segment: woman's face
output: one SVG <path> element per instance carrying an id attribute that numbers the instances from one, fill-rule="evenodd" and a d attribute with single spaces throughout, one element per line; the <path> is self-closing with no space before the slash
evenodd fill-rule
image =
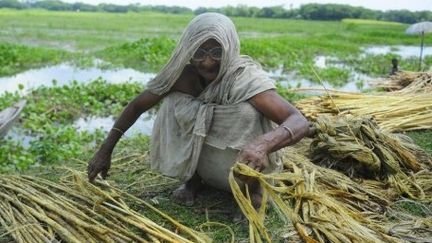
<path id="1" fill-rule="evenodd" d="M 222 56 L 222 49 L 220 44 L 214 39 L 209 39 L 202 44 L 194 54 L 190 62 L 196 69 L 201 76 L 207 81 L 213 81 L 217 76 L 219 72 L 220 68 L 220 64 Z"/>

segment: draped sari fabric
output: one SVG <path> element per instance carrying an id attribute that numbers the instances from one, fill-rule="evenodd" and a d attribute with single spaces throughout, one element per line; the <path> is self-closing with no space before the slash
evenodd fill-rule
<path id="1" fill-rule="evenodd" d="M 212 159 L 217 160 L 228 167 L 234 163 L 236 153 L 245 145 L 251 142 L 258 136 L 272 130 L 274 124 L 249 104 L 248 100 L 257 94 L 275 88 L 273 82 L 263 70 L 260 65 L 247 56 L 240 55 L 240 42 L 234 25 L 228 17 L 217 13 L 207 13 L 196 16 L 188 25 L 170 59 L 155 78 L 148 85 L 149 91 L 155 94 L 162 95 L 169 93 L 164 99 L 157 116 L 153 130 L 151 142 L 151 158 L 152 168 L 157 170 L 166 175 L 187 180 L 196 172 L 200 161 L 207 161 L 202 163 L 213 163 Z M 169 92 L 199 46 L 209 39 L 214 39 L 221 44 L 223 51 L 218 77 L 210 83 L 197 98 L 180 92 Z M 279 166 L 278 153 L 269 154 L 270 165 L 269 170 L 273 170 Z M 211 151 L 211 158 L 201 152 Z M 201 163 L 200 172 L 207 167 Z M 227 175 L 220 175 L 227 180 Z"/>

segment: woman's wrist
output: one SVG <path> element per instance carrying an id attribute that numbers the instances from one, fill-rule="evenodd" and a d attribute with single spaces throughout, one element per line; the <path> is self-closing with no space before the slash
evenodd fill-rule
<path id="1" fill-rule="evenodd" d="M 111 153 L 114 149 L 115 146 L 122 135 L 119 132 L 112 129 L 109 134 L 108 136 L 103 143 L 101 147 L 101 150 Z"/>
<path id="2" fill-rule="evenodd" d="M 271 152 L 272 147 L 272 143 L 271 139 L 268 139 L 265 135 L 260 137 L 259 137 L 250 145 L 254 147 L 254 150 L 260 153 L 267 154 Z"/>

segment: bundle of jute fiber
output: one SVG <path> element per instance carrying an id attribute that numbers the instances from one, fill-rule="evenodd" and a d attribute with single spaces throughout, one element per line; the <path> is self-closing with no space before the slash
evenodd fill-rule
<path id="1" fill-rule="evenodd" d="M 396 75 L 392 75 L 387 78 L 378 80 L 372 83 L 373 86 L 377 88 L 381 88 L 387 91 L 393 91 L 403 93 L 427 93 L 432 91 L 432 72 L 414 72 L 402 71 L 395 74 Z"/>
<path id="2" fill-rule="evenodd" d="M 402 220 L 392 215 L 387 216 L 387 211 L 394 201 L 401 196 L 401 191 L 388 182 L 377 180 L 359 179 L 352 179 L 341 172 L 314 164 L 310 159 L 297 148 L 285 148 L 283 160 L 284 168 L 282 172 L 265 175 L 257 172 L 242 164 L 236 164 L 229 179 L 234 196 L 242 211 L 248 219 L 250 224 L 250 242 L 272 241 L 271 234 L 267 230 L 264 223 L 266 206 L 265 202 L 269 197 L 273 202 L 274 208 L 284 220 L 292 223 L 302 239 L 307 242 L 405 242 L 406 238 L 406 232 L 412 232 L 410 239 L 421 239 L 421 232 L 431 235 L 430 218 L 419 218 L 415 220 Z M 247 193 L 242 192 L 234 179 L 234 174 L 241 174 L 256 178 L 259 182 L 263 189 L 263 204 L 258 211 L 254 209 Z M 421 170 L 413 175 L 411 179 L 421 186 L 427 198 L 431 199 L 432 175 L 431 171 Z M 399 228 L 400 223 L 404 225 L 403 229 Z"/>
<path id="3" fill-rule="evenodd" d="M 17 242 L 55 242 L 59 241 L 72 242 L 208 242 L 209 240 L 205 235 L 182 225 L 150 205 L 136 198 L 138 204 L 143 205 L 160 215 L 175 228 L 177 233 L 157 224 L 143 215 L 128 207 L 122 198 L 134 198 L 129 195 L 107 185 L 105 190 L 88 182 L 84 176 L 73 170 L 70 177 L 59 183 L 35 177 L 10 175 L 1 175 L 0 180 L 0 224 L 13 238 Z"/>
<path id="4" fill-rule="evenodd" d="M 249 221 L 250 237 L 250 242 L 272 242 L 271 237 L 264 225 L 266 202 L 268 198 L 272 199 L 275 208 L 284 220 L 292 223 L 300 236 L 306 242 L 398 242 L 398 240 L 386 234 L 386 229 L 358 209 L 338 200 L 339 197 L 352 197 L 347 193 L 343 193 L 343 190 L 326 190 L 324 185 L 320 185 L 317 179 L 320 175 L 314 170 L 301 169 L 293 163 L 285 160 L 284 163 L 289 163 L 292 170 L 286 170 L 280 173 L 268 174 L 262 174 L 253 170 L 246 165 L 237 163 L 232 169 L 229 179 L 233 194 L 243 213 Z M 253 207 L 247 192 L 243 193 L 234 178 L 234 174 L 245 175 L 257 179 L 263 189 L 263 203 L 257 212 Z"/>
<path id="5" fill-rule="evenodd" d="M 333 168 L 346 174 L 352 178 L 364 178 L 390 182 L 394 188 L 400 190 L 400 194 L 405 194 L 412 198 L 420 199 L 424 199 L 425 195 L 421 187 L 411 178 L 410 174 L 431 168 L 431 160 L 429 155 L 424 151 L 406 138 L 402 140 L 396 135 L 386 132 L 381 131 L 377 125 L 371 117 L 356 117 L 349 115 L 336 117 L 324 116 L 319 116 L 315 124 L 316 130 L 316 135 L 310 146 L 312 161 L 324 167 Z"/>
<path id="6" fill-rule="evenodd" d="M 395 95 L 391 93 L 377 94 L 346 93 L 344 92 L 328 92 L 325 96 L 313 97 L 301 100 L 296 103 L 296 107 L 307 117 L 312 120 L 316 120 L 318 115 L 337 115 L 352 114 L 357 116 L 370 115 L 374 117 L 381 129 L 392 132 L 397 131 L 406 131 L 428 129 L 432 128 L 432 94 L 399 94 Z"/>

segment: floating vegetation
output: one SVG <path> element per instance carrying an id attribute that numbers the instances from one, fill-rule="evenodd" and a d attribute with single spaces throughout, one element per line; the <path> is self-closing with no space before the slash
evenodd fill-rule
<path id="1" fill-rule="evenodd" d="M 0 43 L 0 76 L 12 75 L 24 70 L 43 66 L 51 64 L 56 64 L 66 60 L 72 55 L 64 51 L 60 50 L 55 50 L 46 48 L 34 47 L 29 47 L 21 45 L 12 44 L 6 43 Z"/>

